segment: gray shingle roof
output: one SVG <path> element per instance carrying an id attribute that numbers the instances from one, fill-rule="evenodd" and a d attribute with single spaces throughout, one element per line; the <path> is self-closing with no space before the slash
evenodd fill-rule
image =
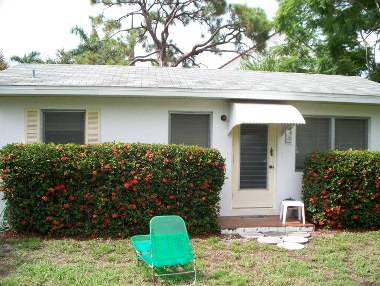
<path id="1" fill-rule="evenodd" d="M 176 68 L 140 67 L 116 66 L 70 65 L 25 64 L 18 64 L 0 72 L 0 90 L 5 87 L 24 87 L 24 90 L 27 86 L 56 88 L 65 87 L 74 88 L 93 87 L 100 88 L 154 88 L 204 90 L 251 91 L 256 92 L 262 91 L 281 92 L 327 94 L 376 96 L 380 98 L 380 84 L 358 77 L 336 76 L 313 74 L 262 72 L 234 70 L 194 69 Z M 35 77 L 31 77 L 34 69 Z"/>

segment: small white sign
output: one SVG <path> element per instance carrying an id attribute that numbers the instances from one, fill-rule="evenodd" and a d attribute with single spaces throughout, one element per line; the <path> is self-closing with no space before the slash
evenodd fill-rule
<path id="1" fill-rule="evenodd" d="M 292 141 L 292 131 L 291 129 L 287 129 L 285 132 L 285 142 L 287 143 L 291 143 Z"/>

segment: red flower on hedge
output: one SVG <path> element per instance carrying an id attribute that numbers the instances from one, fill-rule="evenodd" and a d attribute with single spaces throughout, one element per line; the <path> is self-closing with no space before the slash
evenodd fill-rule
<path id="1" fill-rule="evenodd" d="M 167 181 L 167 178 L 163 178 L 162 181 L 163 183 L 167 183 L 168 179 Z"/>
<path id="2" fill-rule="evenodd" d="M 63 205 L 64 210 L 65 209 L 69 208 L 69 203 L 68 205 L 67 203 Z"/>
<path id="3" fill-rule="evenodd" d="M 42 196 L 42 200 L 46 202 L 48 201 L 48 197 L 44 196 Z"/>

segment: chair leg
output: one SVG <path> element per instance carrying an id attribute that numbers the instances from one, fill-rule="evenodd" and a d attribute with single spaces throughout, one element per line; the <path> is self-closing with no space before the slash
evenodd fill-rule
<path id="1" fill-rule="evenodd" d="M 282 220 L 282 224 L 285 225 L 287 214 L 287 206 L 284 206 L 283 209 Z"/>
<path id="2" fill-rule="evenodd" d="M 302 214 L 303 224 L 305 224 L 305 210 L 303 205 L 302 207 Z"/>
<path id="3" fill-rule="evenodd" d="M 156 285 L 156 281 L 155 277 L 154 268 L 152 268 L 152 273 L 153 285 Z"/>
<path id="4" fill-rule="evenodd" d="M 197 277 L 196 268 L 196 261 L 194 258 L 193 262 L 193 266 L 194 276 L 194 280 L 192 284 L 190 285 L 195 285 Z"/>

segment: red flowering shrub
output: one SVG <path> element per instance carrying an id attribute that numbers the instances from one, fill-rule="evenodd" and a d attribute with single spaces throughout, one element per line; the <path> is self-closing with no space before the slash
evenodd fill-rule
<path id="1" fill-rule="evenodd" d="M 211 233 L 218 233 L 220 230 L 217 218 L 219 211 L 219 196 L 225 177 L 224 159 L 218 150 L 192 146 L 149 144 L 122 144 L 78 145 L 72 144 L 60 145 L 37 143 L 39 144 L 9 144 L 0 151 L 0 171 L 2 169 L 3 191 L 8 203 L 10 214 L 9 218 L 13 229 L 17 232 L 35 231 L 57 235 L 112 236 L 127 236 L 149 232 L 149 221 L 153 216 L 175 214 L 184 217 L 190 234 Z"/>
<path id="2" fill-rule="evenodd" d="M 345 151 L 336 151 L 316 152 L 308 156 L 305 161 L 303 175 L 303 188 L 302 192 L 305 205 L 307 219 L 317 225 L 332 228 L 355 228 L 376 229 L 380 227 L 380 152 L 360 150 L 356 151 L 349 150 Z"/>

